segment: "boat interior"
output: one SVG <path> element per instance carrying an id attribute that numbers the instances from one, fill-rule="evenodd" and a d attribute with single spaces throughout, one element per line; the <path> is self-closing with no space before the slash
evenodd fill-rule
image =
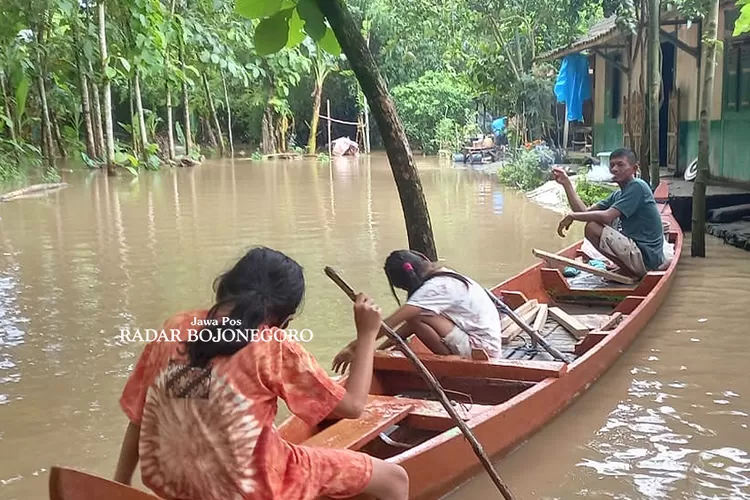
<path id="1" fill-rule="evenodd" d="M 472 361 L 453 356 L 434 355 L 414 337 L 408 339 L 409 346 L 437 379 L 457 412 L 467 423 L 484 412 L 500 410 L 499 405 L 510 401 L 541 382 L 563 376 L 572 364 L 609 335 L 616 335 L 619 325 L 631 314 L 670 271 L 653 271 L 637 282 L 598 268 L 590 269 L 591 257 L 580 242 L 555 255 L 535 250 L 542 262 L 490 290 L 550 344 L 567 357 L 568 363 L 557 360 L 538 343 L 533 341 L 509 316 L 502 316 L 503 360 L 489 360 L 484 350 L 474 350 Z M 413 364 L 403 353 L 394 348 L 375 352 L 373 379 L 369 402 L 362 416 L 355 420 L 327 420 L 313 428 L 293 416 L 279 428 L 284 438 L 294 443 L 310 446 L 345 448 L 364 452 L 382 459 L 393 457 L 428 441 L 457 426 Z M 677 248 L 682 234 L 675 231 L 665 231 L 666 240 Z M 589 270 L 567 278 L 562 271 L 574 266 Z"/>

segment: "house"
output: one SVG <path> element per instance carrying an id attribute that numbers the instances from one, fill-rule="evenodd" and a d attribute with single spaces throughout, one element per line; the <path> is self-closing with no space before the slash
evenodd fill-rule
<path id="1" fill-rule="evenodd" d="M 640 153 L 642 140 L 648 140 L 648 130 L 642 116 L 643 89 L 647 95 L 644 54 L 645 30 L 641 40 L 620 27 L 614 15 L 595 24 L 586 35 L 567 45 L 541 55 L 537 61 L 561 59 L 567 55 L 578 53 L 587 55 L 592 78 L 593 111 L 583 118 L 592 121 L 581 125 L 592 129 L 594 154 L 626 145 Z M 662 66 L 662 97 L 659 120 L 660 124 L 659 152 L 660 164 L 680 176 L 697 157 L 701 87 L 704 81 L 701 57 L 702 19 L 685 19 L 679 12 L 662 10 L 660 23 Z M 710 132 L 711 140 L 710 173 L 713 179 L 750 182 L 750 155 L 746 150 L 750 134 L 750 35 L 731 36 L 738 13 L 734 1 L 721 1 L 717 36 L 723 43 L 723 50 L 718 50 L 714 84 Z M 638 84 L 643 73 L 643 88 Z"/>

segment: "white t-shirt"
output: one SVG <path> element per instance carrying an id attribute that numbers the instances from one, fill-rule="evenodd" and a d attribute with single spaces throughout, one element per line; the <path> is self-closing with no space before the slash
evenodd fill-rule
<path id="1" fill-rule="evenodd" d="M 472 348 L 483 348 L 492 359 L 499 359 L 502 355 L 502 345 L 500 317 L 496 307 L 482 286 L 467 277 L 470 284 L 468 288 L 462 281 L 450 276 L 438 276 L 428 280 L 408 299 L 407 304 L 422 308 L 447 317 L 469 336 Z"/>

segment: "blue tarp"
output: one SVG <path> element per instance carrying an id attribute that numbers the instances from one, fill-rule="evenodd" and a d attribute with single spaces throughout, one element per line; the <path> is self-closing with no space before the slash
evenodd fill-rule
<path id="1" fill-rule="evenodd" d="M 591 99 L 590 90 L 590 84 L 588 58 L 580 54 L 572 54 L 564 57 L 561 66 L 554 89 L 558 102 L 566 103 L 568 121 L 583 121 L 583 101 Z"/>

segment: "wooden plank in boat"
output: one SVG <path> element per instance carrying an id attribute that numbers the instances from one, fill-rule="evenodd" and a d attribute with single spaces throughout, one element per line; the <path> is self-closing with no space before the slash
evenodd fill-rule
<path id="1" fill-rule="evenodd" d="M 623 318 L 622 312 L 616 312 L 610 316 L 599 328 L 600 331 L 607 331 L 615 327 Z"/>
<path id="2" fill-rule="evenodd" d="M 406 423 L 412 427 L 419 429 L 442 432 L 456 425 L 451 417 L 439 401 L 416 400 L 414 403 L 414 409 L 406 419 Z M 468 409 L 466 412 L 459 404 L 456 408 L 458 415 L 467 421 L 484 412 L 495 407 L 495 405 L 467 404 Z"/>
<path id="3" fill-rule="evenodd" d="M 532 324 L 532 329 L 537 332 L 541 334 L 546 323 L 548 315 L 548 304 L 541 304 L 538 311 L 533 326 Z"/>
<path id="4" fill-rule="evenodd" d="M 463 359 L 456 356 L 426 355 L 419 355 L 420 361 L 437 377 L 446 376 L 488 378 L 529 381 L 536 382 L 551 378 L 558 378 L 567 372 L 567 364 L 560 362 L 542 362 L 515 360 L 505 360 L 479 361 Z M 416 368 L 401 352 L 381 351 L 375 351 L 374 356 L 373 370 L 388 371 L 415 372 Z"/>
<path id="5" fill-rule="evenodd" d="M 538 300 L 534 299 L 526 302 L 522 305 L 514 309 L 515 314 L 520 317 L 530 311 L 538 305 Z M 512 325 L 515 324 L 514 323 L 510 316 L 504 316 L 501 321 L 501 329 L 503 332 Z"/>
<path id="6" fill-rule="evenodd" d="M 393 397 L 370 397 L 361 416 L 357 419 L 343 419 L 326 428 L 301 444 L 307 446 L 358 450 L 382 432 L 396 423 L 404 419 L 413 408 L 412 404 Z"/>
<path id="7" fill-rule="evenodd" d="M 558 307 L 553 307 L 548 310 L 550 316 L 574 336 L 579 339 L 586 335 L 590 330 L 588 327 Z"/>
<path id="8" fill-rule="evenodd" d="M 596 331 L 595 332 L 591 332 L 584 337 L 580 342 L 576 344 L 574 350 L 574 355 L 581 356 L 600 342 L 609 335 L 609 332 Z"/>
<path id="9" fill-rule="evenodd" d="M 519 334 L 524 330 L 517 324 L 513 323 L 506 329 L 502 330 L 502 343 L 506 344 L 510 342 Z M 539 304 L 533 304 L 535 305 L 519 317 L 528 325 L 534 318 L 538 312 L 539 308 Z"/>
<path id="10" fill-rule="evenodd" d="M 123 484 L 77 470 L 53 465 L 50 472 L 49 487 L 49 499 L 54 500 L 108 499 L 115 500 L 160 500 L 158 497 Z"/>
<path id="11" fill-rule="evenodd" d="M 631 314 L 643 301 L 645 297 L 633 296 L 628 296 L 616 307 L 614 312 L 620 312 L 623 314 Z"/>
<path id="12" fill-rule="evenodd" d="M 605 270 L 559 255 L 536 249 L 533 249 L 532 252 L 535 256 L 557 264 L 561 264 L 579 269 L 604 278 L 620 283 L 628 285 L 632 285 L 636 282 L 631 278 Z"/>

